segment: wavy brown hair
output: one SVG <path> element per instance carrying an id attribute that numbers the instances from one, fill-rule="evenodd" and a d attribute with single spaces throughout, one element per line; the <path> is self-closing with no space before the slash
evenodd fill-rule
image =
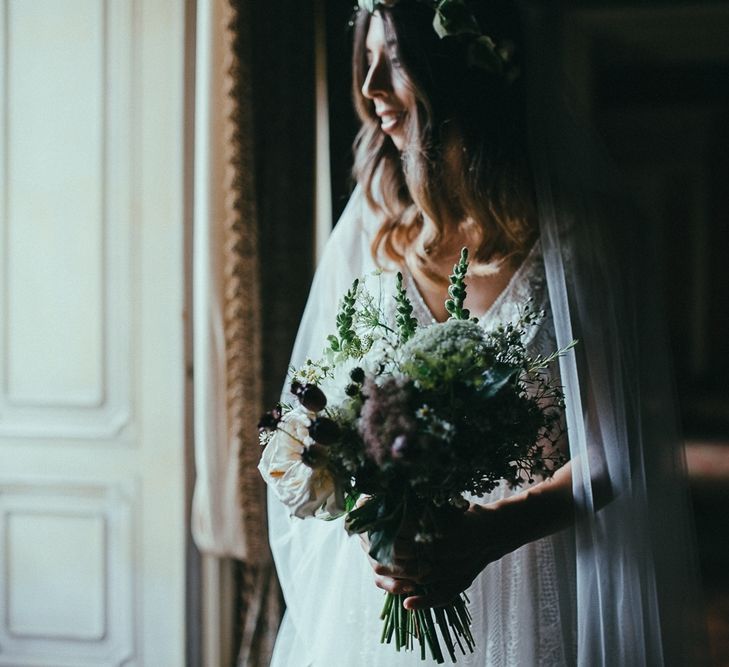
<path id="1" fill-rule="evenodd" d="M 359 11 L 355 25 L 353 60 L 353 90 L 355 105 L 362 124 L 355 141 L 354 177 L 362 186 L 369 205 L 381 215 L 383 221 L 371 247 L 375 259 L 404 263 L 430 280 L 441 282 L 435 265 L 444 249 L 444 240 L 457 231 L 468 241 L 474 273 L 485 274 L 495 270 L 503 260 L 524 257 L 536 234 L 534 196 L 526 145 L 527 131 L 523 72 L 515 81 L 468 65 L 468 42 L 453 38 L 440 39 L 432 28 L 433 10 L 418 0 L 400 0 L 393 5 L 379 8 L 389 48 L 393 49 L 416 100 L 416 112 L 406 115 L 406 147 L 401 154 L 382 130 L 372 102 L 361 93 L 368 69 L 365 43 L 371 17 L 366 11 Z M 520 32 L 519 17 L 512 1 L 474 2 L 472 9 L 484 33 L 492 37 L 498 45 L 519 43 Z M 516 69 L 521 66 L 518 46 L 511 61 Z"/>

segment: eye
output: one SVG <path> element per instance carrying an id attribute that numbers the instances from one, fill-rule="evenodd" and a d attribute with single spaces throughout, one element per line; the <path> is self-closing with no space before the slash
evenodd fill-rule
<path id="1" fill-rule="evenodd" d="M 394 40 L 388 40 L 386 44 L 386 49 L 388 60 L 390 64 L 393 69 L 397 69 L 401 68 L 402 64 L 399 55 L 399 50 L 397 42 Z"/>

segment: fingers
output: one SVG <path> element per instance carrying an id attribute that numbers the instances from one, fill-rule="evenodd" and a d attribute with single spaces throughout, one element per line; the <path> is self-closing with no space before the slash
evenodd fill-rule
<path id="1" fill-rule="evenodd" d="M 377 586 L 383 590 L 393 594 L 405 594 L 414 593 L 416 586 L 415 582 L 405 579 L 401 579 L 385 576 L 376 575 L 374 579 Z"/>
<path id="2" fill-rule="evenodd" d="M 365 494 L 361 494 L 357 500 L 354 507 L 358 508 L 362 507 L 369 500 L 371 496 Z"/>
<path id="3" fill-rule="evenodd" d="M 389 565 L 382 564 L 375 560 L 370 558 L 371 565 L 376 575 L 400 579 L 408 579 L 415 583 L 422 583 L 428 580 L 431 575 L 432 567 L 427 561 L 417 560 L 396 561 Z"/>
<path id="4" fill-rule="evenodd" d="M 433 568 L 431 564 L 426 558 L 416 557 L 403 556 L 401 552 L 408 553 L 415 553 L 415 550 L 404 549 L 400 552 L 395 552 L 396 557 L 392 564 L 388 565 L 384 565 L 373 558 L 369 555 L 371 545 L 366 533 L 358 534 L 360 546 L 367 555 L 370 564 L 376 575 L 398 579 L 408 579 L 415 583 L 420 583 L 426 580 L 431 574 Z"/>
<path id="5" fill-rule="evenodd" d="M 383 576 L 387 576 L 397 578 L 407 578 L 413 574 L 412 569 L 407 566 L 410 564 L 398 563 L 394 563 L 388 566 L 384 565 L 373 559 L 370 559 L 375 574 Z"/>
<path id="6" fill-rule="evenodd" d="M 468 588 L 471 582 L 466 580 L 451 580 L 446 582 L 442 582 L 437 585 L 428 587 L 427 593 L 421 593 L 406 598 L 403 603 L 404 607 L 409 610 L 416 610 L 447 605 L 460 595 L 464 591 Z"/>

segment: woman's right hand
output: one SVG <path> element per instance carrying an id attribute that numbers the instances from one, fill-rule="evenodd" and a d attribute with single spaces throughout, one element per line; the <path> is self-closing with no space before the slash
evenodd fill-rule
<path id="1" fill-rule="evenodd" d="M 374 572 L 376 585 L 386 591 L 397 594 L 416 593 L 405 600 L 405 607 L 411 609 L 445 605 L 466 589 L 487 565 L 524 544 L 566 528 L 574 522 L 574 502 L 572 494 L 572 465 L 569 461 L 550 478 L 509 497 L 486 505 L 472 504 L 466 511 L 453 513 L 440 526 L 440 536 L 433 542 L 426 544 L 415 542 L 414 522 L 405 521 L 395 542 L 394 561 L 391 566 L 385 566 L 369 556 L 370 545 L 366 535 L 360 535 L 363 548 L 367 553 Z"/>
<path id="2" fill-rule="evenodd" d="M 407 594 L 414 593 L 419 585 L 425 581 L 430 573 L 430 566 L 424 553 L 407 533 L 403 532 L 397 539 L 395 545 L 395 559 L 392 565 L 387 566 L 379 562 L 370 556 L 370 542 L 366 532 L 359 535 L 361 545 L 366 554 L 374 573 L 374 582 L 379 588 L 393 594 Z"/>
<path id="3" fill-rule="evenodd" d="M 374 572 L 374 579 L 376 586 L 392 594 L 401 594 L 414 593 L 423 576 L 427 576 L 430 570 L 429 566 L 420 549 L 416 549 L 414 539 L 415 529 L 406 522 L 401 528 L 395 542 L 395 560 L 392 565 L 386 566 L 379 562 L 370 555 L 371 546 L 368 533 L 359 533 L 360 544 L 363 549 Z M 370 497 L 366 495 L 361 495 L 356 504 L 358 508 L 365 504 Z"/>

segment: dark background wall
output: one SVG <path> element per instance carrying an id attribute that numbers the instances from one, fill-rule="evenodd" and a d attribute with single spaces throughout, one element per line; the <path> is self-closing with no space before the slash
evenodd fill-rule
<path id="1" fill-rule="evenodd" d="M 729 432 L 729 389 L 723 379 L 729 370 L 729 281 L 725 272 L 729 255 L 729 211 L 725 186 L 729 178 L 729 166 L 727 126 L 729 121 L 729 20 L 727 4 L 711 3 L 646 7 L 642 6 L 573 11 L 566 24 L 568 71 L 579 87 L 583 103 L 643 209 L 662 260 L 662 273 L 686 434 L 690 438 L 726 437 Z"/>
<path id="2" fill-rule="evenodd" d="M 351 58 L 352 44 L 352 29 L 349 24 L 354 14 L 353 6 L 357 3 L 335 0 L 327 0 L 326 9 L 327 69 L 327 85 L 329 93 L 329 103 L 332 186 L 332 208 L 334 221 L 341 214 L 353 185 L 350 174 L 352 162 L 351 145 L 359 124 L 353 109 L 352 98 Z"/>
<path id="3" fill-rule="evenodd" d="M 571 82 L 581 105 L 600 135 L 641 207 L 656 246 L 668 322 L 694 506 L 709 625 L 712 653 L 716 665 L 729 665 L 729 537 L 725 529 L 729 503 L 729 345 L 729 93 L 729 2 L 680 3 L 592 3 L 571 8 L 564 21 L 565 75 Z"/>

